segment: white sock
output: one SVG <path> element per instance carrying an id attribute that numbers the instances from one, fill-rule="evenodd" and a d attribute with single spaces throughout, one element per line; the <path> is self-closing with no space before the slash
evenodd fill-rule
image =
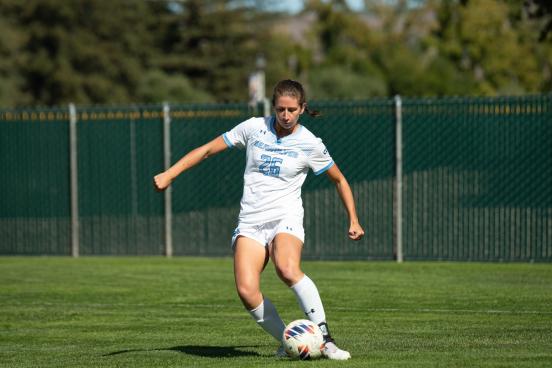
<path id="1" fill-rule="evenodd" d="M 301 307 L 308 319 L 317 324 L 324 323 L 326 318 L 325 313 L 319 293 L 317 288 L 313 281 L 305 274 L 302 279 L 291 287 L 295 294 L 300 307 Z"/>
<path id="2" fill-rule="evenodd" d="M 274 337 L 278 342 L 281 342 L 284 329 L 285 329 L 285 325 L 278 313 L 275 307 L 268 298 L 264 298 L 263 302 L 258 306 L 254 309 L 249 311 L 254 320 L 268 333 Z"/>

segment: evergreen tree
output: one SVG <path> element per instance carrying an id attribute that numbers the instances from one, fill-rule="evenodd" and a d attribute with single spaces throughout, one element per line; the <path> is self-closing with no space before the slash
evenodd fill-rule
<path id="1" fill-rule="evenodd" d="M 29 104 L 33 103 L 31 96 L 27 95 L 23 92 L 23 81 L 20 75 L 16 72 L 16 67 L 22 46 L 25 38 L 25 34 L 11 23 L 8 18 L 0 17 L 0 106 L 14 106 L 18 104 Z"/>
<path id="2" fill-rule="evenodd" d="M 115 0 L 108 2 L 97 2 L 90 0 L 75 2 L 67 2 L 60 0 L 30 0 L 22 4 L 16 3 L 11 8 L 11 13 L 17 17 L 19 28 L 25 30 L 27 39 L 21 50 L 15 68 L 24 80 L 23 87 L 32 97 L 34 103 L 52 105 L 70 102 L 85 103 L 130 102 L 133 98 L 133 91 L 138 84 L 142 70 L 141 66 L 148 49 L 148 37 L 144 27 L 145 7 L 142 2 L 131 2 L 120 0 Z"/>
<path id="3" fill-rule="evenodd" d="M 189 77 L 193 84 L 212 93 L 220 102 L 229 101 L 247 101 L 248 95 L 247 87 L 248 75 L 255 66 L 255 60 L 260 48 L 258 34 L 264 30 L 257 28 L 254 8 L 237 4 L 229 6 L 230 1 L 214 0 L 207 1 L 195 0 L 189 0 L 182 3 L 182 8 L 170 14 L 165 14 L 161 24 L 162 30 L 159 41 L 164 55 L 155 61 L 155 66 L 160 68 L 169 74 L 180 73 Z"/>

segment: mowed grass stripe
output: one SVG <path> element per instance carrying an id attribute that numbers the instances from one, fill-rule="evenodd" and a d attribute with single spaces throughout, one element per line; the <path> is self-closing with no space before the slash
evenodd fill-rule
<path id="1" fill-rule="evenodd" d="M 371 312 L 394 313 L 428 313 L 455 314 L 461 313 L 466 314 L 531 314 L 552 315 L 552 311 L 524 310 L 479 310 L 457 309 L 417 309 L 377 308 L 358 308 L 338 307 L 334 310 L 353 312 Z M 31 303 L 8 302 L 4 304 L 6 308 L 10 306 L 17 308 L 22 306 L 47 307 L 66 307 L 88 309 L 107 308 L 107 310 L 112 310 L 123 307 L 148 308 L 157 309 L 161 304 L 138 304 L 104 303 L 100 304 L 66 303 L 61 302 L 57 303 L 41 303 L 39 302 Z M 206 304 L 202 305 L 186 303 L 173 304 L 165 303 L 163 307 L 180 308 L 184 307 L 189 308 L 225 308 L 227 305 Z"/>

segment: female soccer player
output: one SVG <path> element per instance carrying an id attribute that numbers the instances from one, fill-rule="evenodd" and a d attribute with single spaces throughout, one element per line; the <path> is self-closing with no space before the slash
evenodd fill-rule
<path id="1" fill-rule="evenodd" d="M 304 89 L 298 81 L 282 80 L 275 86 L 272 101 L 274 116 L 263 118 L 251 118 L 211 141 L 189 152 L 170 168 L 154 177 L 154 184 L 157 190 L 165 190 L 178 175 L 196 165 L 205 159 L 231 147 L 246 148 L 246 162 L 243 193 L 241 201 L 238 225 L 233 234 L 232 243 L 234 254 L 234 273 L 237 292 L 244 305 L 259 325 L 280 343 L 285 325 L 271 301 L 261 293 L 260 284 L 261 274 L 270 258 L 273 262 L 278 276 L 294 292 L 299 305 L 310 320 L 319 325 L 324 335 L 325 347 L 323 353 L 326 358 L 337 360 L 345 360 L 350 358 L 349 352 L 338 348 L 332 338 L 326 322 L 325 312 L 317 288 L 312 280 L 302 272 L 300 265 L 304 237 L 301 189 L 310 167 L 316 175 L 325 173 L 334 184 L 347 212 L 349 220 L 348 237 L 353 240 L 360 240 L 364 233 L 357 216 L 352 191 L 346 179 L 332 159 L 321 140 L 299 123 L 299 117 L 304 111 L 314 116 L 318 113 L 308 111 Z M 286 356 L 281 345 L 277 352 L 277 356 Z"/>

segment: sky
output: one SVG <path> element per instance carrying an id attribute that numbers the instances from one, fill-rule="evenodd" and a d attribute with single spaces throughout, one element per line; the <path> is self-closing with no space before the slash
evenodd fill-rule
<path id="1" fill-rule="evenodd" d="M 303 1 L 297 0 L 286 0 L 281 2 L 278 6 L 279 9 L 283 10 L 287 10 L 291 13 L 295 13 L 299 12 L 302 8 L 303 4 Z M 359 10 L 363 8 L 363 0 L 347 0 L 347 2 L 349 6 L 352 10 Z"/>
<path id="2" fill-rule="evenodd" d="M 303 9 L 304 0 L 284 0 L 277 2 L 269 2 L 270 6 L 275 10 L 284 12 L 288 12 L 294 14 L 299 12 Z M 363 9 L 364 5 L 362 0 L 346 0 L 350 8 L 355 11 Z M 169 1 L 168 5 L 173 11 L 177 13 L 182 12 L 183 8 L 181 1 Z"/>

